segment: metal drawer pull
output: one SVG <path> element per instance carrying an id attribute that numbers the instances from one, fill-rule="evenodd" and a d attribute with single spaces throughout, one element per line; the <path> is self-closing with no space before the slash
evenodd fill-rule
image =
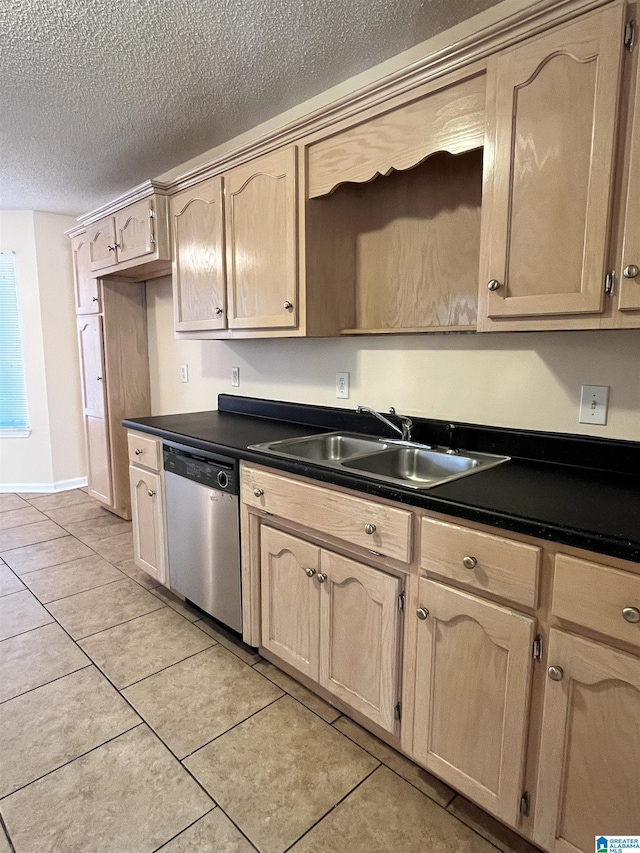
<path id="1" fill-rule="evenodd" d="M 550 666 L 548 669 L 548 674 L 550 679 L 558 682 L 563 679 L 564 673 L 562 667 L 556 666 Z"/>
<path id="2" fill-rule="evenodd" d="M 371 535 L 376 531 L 376 525 L 372 523 L 368 523 L 364 525 L 364 530 L 366 534 Z"/>
<path id="3" fill-rule="evenodd" d="M 283 303 L 283 308 L 287 310 L 291 309 L 293 308 L 293 304 L 289 301 L 288 300 Z"/>
<path id="4" fill-rule="evenodd" d="M 136 448 L 135 451 L 135 455 L 141 455 L 143 452 L 143 450 L 138 448 Z"/>
<path id="5" fill-rule="evenodd" d="M 640 622 L 640 610 L 635 607 L 625 607 L 622 611 L 622 616 L 628 623 L 635 624 Z"/>
<path id="6" fill-rule="evenodd" d="M 221 316 L 223 313 L 223 309 L 219 307 L 218 306 L 215 310 L 216 317 L 217 316 Z"/>
<path id="7" fill-rule="evenodd" d="M 475 568 L 477 564 L 477 559 L 473 556 L 465 556 L 462 561 L 465 568 L 471 570 Z"/>
<path id="8" fill-rule="evenodd" d="M 327 575 L 324 573 L 318 573 L 317 575 L 317 579 L 319 583 L 324 583 L 327 579 Z"/>
<path id="9" fill-rule="evenodd" d="M 309 578 L 311 578 L 316 574 L 316 570 L 312 568 L 306 568 L 304 571 Z"/>
<path id="10" fill-rule="evenodd" d="M 262 497 L 264 494 L 264 490 L 260 488 L 254 488 L 253 492 L 255 497 Z"/>
<path id="11" fill-rule="evenodd" d="M 429 613 L 428 609 L 424 608 L 420 608 L 416 611 L 418 619 L 422 620 L 422 621 L 426 620 L 429 614 Z"/>
<path id="12" fill-rule="evenodd" d="M 148 491 L 148 496 L 151 497 L 155 496 L 156 494 L 156 492 L 150 489 Z"/>

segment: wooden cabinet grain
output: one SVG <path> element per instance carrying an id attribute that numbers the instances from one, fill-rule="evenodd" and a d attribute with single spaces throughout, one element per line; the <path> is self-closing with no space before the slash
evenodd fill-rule
<path id="1" fill-rule="evenodd" d="M 166 538 L 166 524 L 164 504 L 164 487 L 162 474 L 146 470 L 140 467 L 131 465 L 129 471 L 131 490 L 132 524 L 133 531 L 134 561 L 139 567 L 164 585 L 168 585 L 168 566 Z"/>
<path id="2" fill-rule="evenodd" d="M 88 457 L 88 484 L 89 494 L 110 507 L 113 500 L 113 488 L 109 449 L 109 431 L 105 387 L 104 344 L 102 318 L 97 315 L 77 318 L 78 334 L 84 418 Z"/>
<path id="3" fill-rule="evenodd" d="M 635 73 L 632 91 L 634 92 L 630 117 L 630 132 L 627 156 L 627 173 L 623 226 L 623 243 L 619 266 L 619 290 L 618 307 L 621 312 L 640 310 L 640 64 L 638 45 L 634 50 Z M 638 22 L 636 22 L 636 34 L 638 30 Z"/>
<path id="4" fill-rule="evenodd" d="M 552 853 L 591 853 L 596 835 L 638 835 L 640 831 L 640 659 L 599 643 L 552 629 L 550 635 L 548 662 L 550 666 L 545 692 L 534 824 L 534 840 Z"/>
<path id="5" fill-rule="evenodd" d="M 507 823 L 515 826 L 518 817 L 525 754 L 532 664 L 531 652 L 535 623 L 533 618 L 477 597 L 423 578 L 420 582 L 418 618 L 413 748 L 416 759 L 425 767 Z"/>
<path id="6" fill-rule="evenodd" d="M 487 136 L 482 221 L 479 329 L 500 328 L 500 320 L 602 312 L 609 236 L 625 3 L 619 2 L 489 58 L 487 68 Z"/>
<path id="7" fill-rule="evenodd" d="M 175 330 L 181 332 L 225 329 L 227 325 L 227 311 L 222 178 L 216 177 L 171 197 L 170 212 L 174 252 L 173 265 L 173 297 Z"/>
<path id="8" fill-rule="evenodd" d="M 86 232 L 73 237 L 71 242 L 74 279 L 76 310 L 76 314 L 96 314 L 100 312 L 101 308 L 100 304 L 98 282 L 91 270 L 90 251 L 89 241 Z"/>

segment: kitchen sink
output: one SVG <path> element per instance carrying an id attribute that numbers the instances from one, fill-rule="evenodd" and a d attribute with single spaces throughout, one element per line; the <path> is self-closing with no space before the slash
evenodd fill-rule
<path id="1" fill-rule="evenodd" d="M 302 461 L 310 461 L 321 466 L 361 474 L 373 479 L 414 489 L 428 489 L 440 484 L 482 471 L 508 461 L 510 457 L 463 451 L 449 454 L 444 448 L 433 448 L 411 442 L 396 441 L 343 433 L 329 433 L 299 438 L 252 445 L 251 449 Z"/>

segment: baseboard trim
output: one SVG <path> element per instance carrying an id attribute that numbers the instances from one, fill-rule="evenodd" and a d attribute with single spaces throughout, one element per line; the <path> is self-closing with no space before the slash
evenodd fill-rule
<path id="1" fill-rule="evenodd" d="M 54 493 L 74 489 L 86 487 L 88 484 L 88 477 L 80 477 L 71 479 L 58 481 L 53 483 L 4 483 L 0 484 L 0 493 Z"/>

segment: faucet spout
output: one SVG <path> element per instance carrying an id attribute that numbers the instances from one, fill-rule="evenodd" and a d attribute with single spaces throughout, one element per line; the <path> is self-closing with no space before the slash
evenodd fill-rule
<path id="1" fill-rule="evenodd" d="M 400 435 L 403 441 L 410 441 L 413 422 L 409 417 L 398 415 L 396 416 L 400 418 L 401 424 L 400 428 L 383 415 L 371 408 L 366 406 L 357 406 L 356 412 L 360 414 L 365 413 L 371 414 Z M 397 415 L 395 410 L 392 406 L 389 410 L 390 414 Z"/>

